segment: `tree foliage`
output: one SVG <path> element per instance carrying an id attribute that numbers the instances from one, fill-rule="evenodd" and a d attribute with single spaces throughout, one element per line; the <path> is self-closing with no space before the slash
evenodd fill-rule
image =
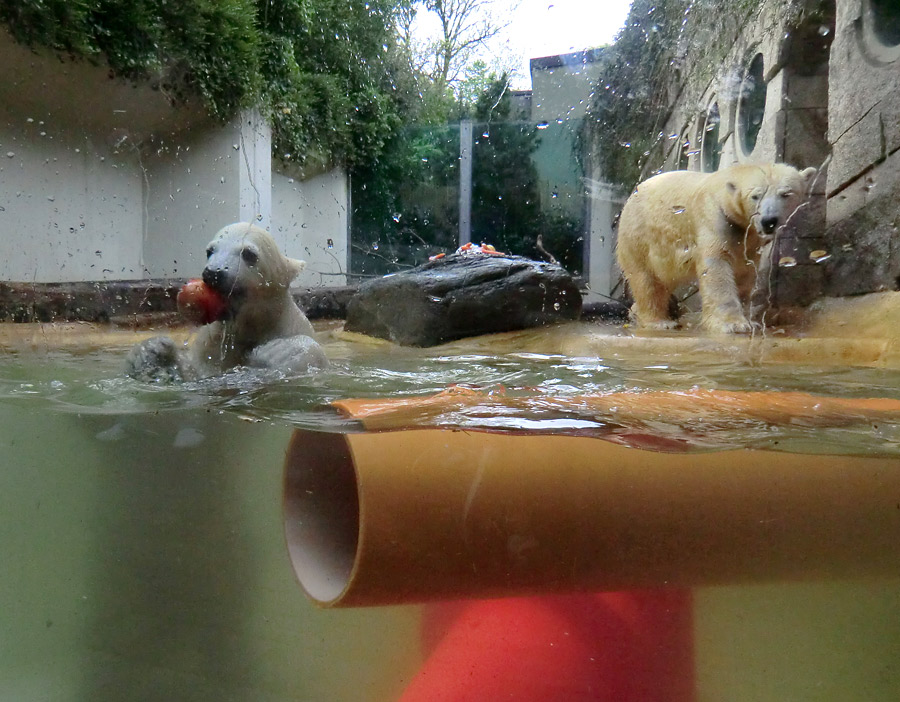
<path id="1" fill-rule="evenodd" d="M 353 184 L 354 234 L 351 269 L 358 274 L 381 274 L 423 263 L 431 255 L 455 250 L 458 245 L 460 127 L 453 125 L 416 125 L 399 132 L 380 159 Z M 488 243 L 505 252 L 541 259 L 536 243 L 540 235 L 545 245 L 569 270 L 580 271 L 582 258 L 581 224 L 541 202 L 538 173 L 533 157 L 541 139 L 536 124 L 518 119 L 513 115 L 508 75 L 492 76 L 467 112 L 474 126 L 471 228 L 473 242 Z"/>
<path id="2" fill-rule="evenodd" d="M 512 6 L 501 7 L 498 0 L 404 0 L 399 8 L 397 25 L 399 46 L 406 59 L 409 72 L 426 93 L 435 96 L 453 97 L 457 95 L 460 83 L 464 80 L 470 67 L 478 61 L 485 48 L 509 25 Z M 437 23 L 437 34 L 425 38 L 420 37 L 415 30 L 416 22 L 425 13 Z M 506 67 L 498 66 L 500 73 Z"/>
<path id="3" fill-rule="evenodd" d="M 390 0 L 155 0 L 0 0 L 0 18 L 17 40 L 32 47 L 44 46 L 71 58 L 107 64 L 116 75 L 135 80 L 152 80 L 178 101 L 197 95 L 211 114 L 224 121 L 234 116 L 241 108 L 256 106 L 273 122 L 276 154 L 300 162 L 341 163 L 351 167 L 377 154 L 399 121 L 386 49 L 394 43 L 394 2 Z"/>

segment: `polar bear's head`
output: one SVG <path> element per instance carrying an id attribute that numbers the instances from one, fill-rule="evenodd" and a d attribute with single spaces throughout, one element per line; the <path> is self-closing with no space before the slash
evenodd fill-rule
<path id="1" fill-rule="evenodd" d="M 243 222 L 229 225 L 221 229 L 210 242 L 206 250 L 207 262 L 202 274 L 204 283 L 229 298 L 236 298 L 285 291 L 295 277 L 305 268 L 305 262 L 284 256 L 269 233 L 257 226 Z"/>
<path id="2" fill-rule="evenodd" d="M 811 167 L 802 171 L 785 164 L 772 164 L 763 166 L 747 166 L 742 169 L 746 175 L 738 187 L 732 182 L 728 182 L 729 188 L 735 188 L 742 200 L 741 205 L 748 215 L 747 219 L 764 238 L 769 238 L 795 213 L 805 200 L 817 171 Z"/>

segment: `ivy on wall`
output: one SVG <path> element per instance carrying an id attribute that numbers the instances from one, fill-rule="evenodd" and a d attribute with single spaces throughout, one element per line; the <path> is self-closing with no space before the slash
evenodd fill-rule
<path id="1" fill-rule="evenodd" d="M 626 24 L 611 47 L 604 54 L 604 65 L 589 110 L 591 135 L 606 178 L 629 189 L 649 175 L 646 170 L 652 156 L 657 163 L 664 149 L 678 136 L 664 133 L 675 103 L 702 108 L 699 101 L 711 82 L 727 73 L 736 42 L 743 29 L 758 19 L 774 32 L 793 26 L 804 15 L 815 11 L 821 0 L 788 0 L 784 2 L 767 2 L 763 0 L 634 0 Z"/>
<path id="2" fill-rule="evenodd" d="M 383 0 L 95 0 L 0 0 L 0 18 L 17 41 L 33 47 L 47 47 L 61 55 L 108 65 L 113 74 L 130 79 L 152 81 L 177 101 L 198 96 L 210 114 L 225 122 L 243 108 L 257 106 L 273 125 L 274 156 L 310 169 L 338 163 L 350 168 L 376 156 L 399 119 L 392 94 L 390 68 L 384 58 L 393 41 L 392 14 L 396 3 Z"/>

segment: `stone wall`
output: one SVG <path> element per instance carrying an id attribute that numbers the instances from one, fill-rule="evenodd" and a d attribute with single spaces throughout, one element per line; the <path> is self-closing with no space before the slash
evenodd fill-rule
<path id="1" fill-rule="evenodd" d="M 646 173 L 681 168 L 708 171 L 743 162 L 775 161 L 820 168 L 809 203 L 779 236 L 770 258 L 771 266 L 761 271 L 764 293 L 775 306 L 803 306 L 824 295 L 843 296 L 897 288 L 900 265 L 898 222 L 900 208 L 900 5 L 882 0 L 811 0 L 800 4 L 799 20 L 785 11 L 787 4 L 765 1 L 758 13 L 751 14 L 735 38 L 729 57 L 706 85 L 687 85 L 678 93 L 665 128 L 667 144 L 652 154 Z"/>
<path id="2" fill-rule="evenodd" d="M 838 0 L 836 31 L 829 64 L 829 114 L 828 137 L 834 155 L 828 171 L 827 244 L 832 257 L 827 263 L 823 291 L 826 295 L 839 296 L 898 289 L 900 270 L 900 142 L 900 4 L 867 0 Z"/>

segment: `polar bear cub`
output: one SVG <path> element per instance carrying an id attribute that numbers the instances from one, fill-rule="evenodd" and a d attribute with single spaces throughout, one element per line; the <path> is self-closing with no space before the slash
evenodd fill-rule
<path id="1" fill-rule="evenodd" d="M 149 380 L 184 380 L 213 375 L 238 366 L 276 369 L 290 374 L 326 367 L 328 362 L 322 349 L 314 339 L 312 326 L 296 304 L 289 290 L 290 284 L 305 266 L 305 262 L 283 256 L 269 232 L 249 223 L 235 223 L 222 228 L 207 246 L 207 262 L 202 273 L 203 283 L 224 298 L 226 305 L 220 319 L 202 327 L 188 349 L 179 349 L 169 337 L 155 337 L 140 343 L 131 350 L 127 360 L 127 373 L 133 377 Z"/>
<path id="2" fill-rule="evenodd" d="M 743 310 L 755 282 L 761 248 L 804 202 L 816 171 L 814 167 L 801 171 L 784 164 L 737 165 L 712 173 L 673 171 L 655 176 L 640 184 L 626 202 L 619 220 L 617 258 L 633 294 L 632 318 L 643 327 L 661 329 L 677 328 L 678 322 L 669 318 L 668 307 L 671 294 L 680 285 L 698 280 L 702 307 L 701 324 L 708 331 L 718 333 L 747 333 L 752 328 Z"/>

